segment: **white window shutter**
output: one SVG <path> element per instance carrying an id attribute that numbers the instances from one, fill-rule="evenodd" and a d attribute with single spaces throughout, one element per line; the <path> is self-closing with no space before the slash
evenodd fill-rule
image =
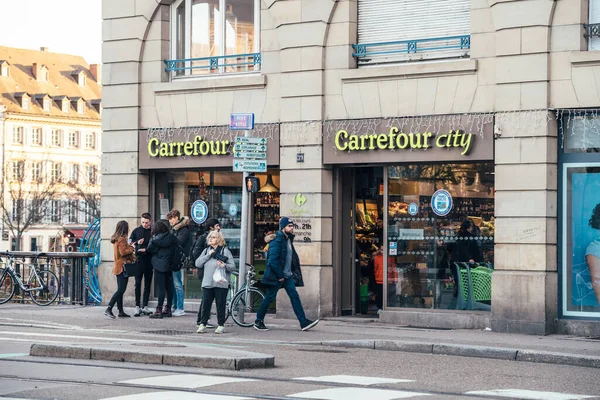
<path id="1" fill-rule="evenodd" d="M 358 0 L 358 44 L 378 43 L 469 35 L 470 31 L 471 0 Z M 426 59 L 456 57 L 464 55 L 469 50 L 459 49 L 451 50 L 435 50 L 420 52 L 415 54 L 397 53 L 369 56 L 365 60 L 361 60 L 360 64 L 371 64 L 402 61 L 413 59 Z M 366 51 L 389 51 L 399 49 L 399 45 L 387 47 L 371 47 Z M 426 45 L 418 42 L 417 47 Z"/>

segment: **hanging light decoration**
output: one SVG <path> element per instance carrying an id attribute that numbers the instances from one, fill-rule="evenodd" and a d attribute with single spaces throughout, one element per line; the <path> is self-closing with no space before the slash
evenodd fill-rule
<path id="1" fill-rule="evenodd" d="M 278 187 L 274 185 L 271 174 L 268 174 L 267 178 L 267 182 L 260 188 L 259 192 L 268 193 L 279 193 L 279 191 L 280 191 Z"/>

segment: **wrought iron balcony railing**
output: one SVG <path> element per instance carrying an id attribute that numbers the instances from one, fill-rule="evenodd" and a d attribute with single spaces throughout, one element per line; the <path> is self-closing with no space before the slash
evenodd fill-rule
<path id="1" fill-rule="evenodd" d="M 585 38 L 596 37 L 600 36 L 600 23 L 596 24 L 584 24 L 585 31 L 584 36 Z"/>
<path id="2" fill-rule="evenodd" d="M 398 54 L 413 54 L 429 52 L 440 52 L 448 50 L 463 50 L 468 51 L 470 48 L 470 35 L 464 35 L 460 36 L 454 36 L 400 41 L 360 44 L 353 44 L 354 51 L 353 56 L 361 60 L 367 59 L 371 57 Z"/>
<path id="3" fill-rule="evenodd" d="M 165 60 L 164 62 L 166 65 L 165 72 L 174 72 L 178 75 L 189 75 L 194 74 L 194 70 L 204 70 L 208 73 L 213 72 L 237 72 L 256 71 L 260 69 L 261 59 L 261 53 L 250 53 L 246 54 L 240 54 L 221 56 L 216 56 L 197 58 Z"/>

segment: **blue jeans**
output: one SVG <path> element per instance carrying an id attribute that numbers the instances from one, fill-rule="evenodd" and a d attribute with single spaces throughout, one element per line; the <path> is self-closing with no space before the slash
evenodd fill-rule
<path id="1" fill-rule="evenodd" d="M 276 299 L 279 289 L 283 288 L 289 296 L 293 310 L 297 318 L 301 325 L 307 321 L 301 302 L 300 298 L 295 285 L 294 279 L 291 277 L 286 279 L 277 286 L 267 286 L 265 298 L 262 302 L 256 316 L 256 321 L 263 321 L 270 304 Z"/>
<path id="2" fill-rule="evenodd" d="M 173 296 L 172 304 L 175 309 L 184 310 L 184 302 L 183 277 L 183 271 L 181 270 L 176 272 L 172 272 L 174 289 Z"/>

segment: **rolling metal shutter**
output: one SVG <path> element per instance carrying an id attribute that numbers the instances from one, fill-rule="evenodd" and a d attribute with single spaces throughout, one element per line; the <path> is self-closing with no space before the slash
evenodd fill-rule
<path id="1" fill-rule="evenodd" d="M 358 44 L 363 44 L 410 40 L 426 39 L 470 34 L 470 20 L 471 0 L 358 0 Z M 360 62 L 370 64 L 399 61 L 411 59 L 425 59 L 464 56 L 465 50 L 455 49 L 453 50 L 433 50 L 429 52 L 410 54 L 402 53 L 383 55 L 376 55 Z M 397 45 L 389 48 L 377 48 L 376 51 L 397 49 L 401 48 Z"/>

